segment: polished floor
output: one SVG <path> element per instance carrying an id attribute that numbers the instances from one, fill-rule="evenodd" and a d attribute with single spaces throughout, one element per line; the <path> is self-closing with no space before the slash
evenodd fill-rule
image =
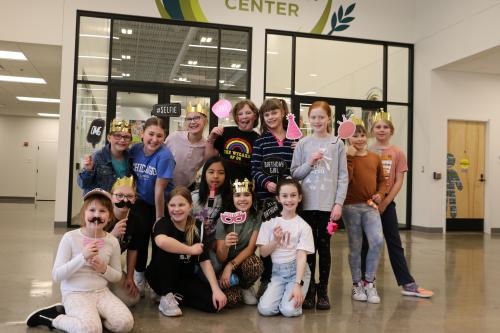
<path id="1" fill-rule="evenodd" d="M 159 314 L 155 305 L 145 298 L 132 310 L 136 321 L 133 332 L 215 332 L 219 333 L 256 332 L 272 333 L 283 332 L 449 332 L 499 332 L 500 325 L 500 237 L 473 233 L 453 233 L 441 235 L 405 231 L 402 235 L 412 273 L 421 285 L 434 291 L 435 295 L 431 300 L 401 296 L 392 273 L 387 255 L 382 258 L 377 277 L 377 286 L 382 302 L 376 305 L 352 301 L 350 297 L 350 274 L 347 262 L 347 239 L 345 233 L 337 232 L 333 239 L 333 260 L 330 293 L 333 308 L 329 311 L 307 310 L 302 317 L 290 319 L 281 317 L 265 318 L 258 315 L 255 307 L 243 306 L 237 309 L 225 310 L 218 314 L 207 314 L 184 308 L 184 316 L 179 318 L 166 318 Z M 32 310 L 60 301 L 59 286 L 51 282 L 51 268 L 59 240 L 65 230 L 52 228 L 54 203 L 43 202 L 36 205 L 0 203 L 0 332 L 48 332 L 43 329 L 28 329 L 23 322 Z"/>

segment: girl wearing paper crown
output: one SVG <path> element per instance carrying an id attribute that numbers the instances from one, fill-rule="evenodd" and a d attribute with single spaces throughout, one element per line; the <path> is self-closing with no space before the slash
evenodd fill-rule
<path id="1" fill-rule="evenodd" d="M 260 136 L 253 130 L 258 124 L 258 109 L 252 101 L 248 100 L 242 100 L 235 104 L 231 111 L 236 127 L 217 127 L 213 128 L 207 140 L 206 151 L 206 156 L 209 157 L 220 155 L 227 164 L 229 172 L 227 176 L 232 181 L 246 178 L 251 180 L 251 160 L 254 142 Z"/>
<path id="2" fill-rule="evenodd" d="M 233 198 L 232 199 L 234 207 L 228 212 L 221 213 L 216 228 L 216 252 L 218 261 L 223 263 L 224 267 L 219 281 L 228 299 L 228 305 L 233 306 L 243 300 L 244 304 L 251 305 L 256 305 L 258 301 L 254 293 L 252 286 L 262 274 L 263 268 L 263 264 L 259 257 L 255 255 L 256 246 L 256 242 L 261 223 L 261 219 L 253 205 L 254 198 L 253 183 L 246 178 L 242 181 L 236 180 L 232 185 Z M 237 275 L 239 283 L 235 286 L 231 284 L 231 275 Z"/>
<path id="3" fill-rule="evenodd" d="M 185 124 L 185 130 L 181 131 L 176 131 L 169 134 L 165 141 L 165 145 L 169 148 L 173 155 L 176 163 L 174 174 L 174 186 L 186 186 L 191 190 L 195 190 L 195 181 L 196 175 L 206 159 L 205 157 L 206 141 L 203 137 L 203 133 L 208 121 L 208 111 L 199 104 L 195 106 L 189 103 L 186 111 Z"/>
<path id="4" fill-rule="evenodd" d="M 132 139 L 131 128 L 128 122 L 124 120 L 113 119 L 110 126 L 110 130 L 107 139 L 107 144 L 101 149 L 97 151 L 92 155 L 84 155 L 82 169 L 78 176 L 77 183 L 83 191 L 84 195 L 91 190 L 95 188 L 101 188 L 109 192 L 116 179 L 131 175 L 131 163 L 128 152 L 128 148 Z"/>
<path id="5" fill-rule="evenodd" d="M 315 247 L 319 257 L 319 284 L 315 285 L 316 254 L 308 255 L 307 260 L 311 272 L 312 280 L 303 306 L 306 310 L 315 307 L 321 310 L 330 309 L 329 299 L 327 294 L 331 262 L 330 240 L 331 236 L 328 232 L 327 225 L 330 220 L 336 221 L 341 218 L 342 206 L 346 196 L 348 181 L 347 163 L 345 149 L 342 140 L 331 134 L 332 124 L 332 113 L 329 104 L 323 101 L 316 101 L 309 106 L 308 116 L 314 133 L 300 140 L 294 152 L 291 168 L 293 178 L 301 181 L 304 194 L 302 218 L 310 225 L 313 231 Z"/>
<path id="6" fill-rule="evenodd" d="M 383 232 L 386 243 L 391 264 L 398 285 L 402 287 L 401 294 L 408 296 L 412 296 L 428 298 L 432 296 L 434 292 L 419 287 L 410 273 L 404 254 L 404 250 L 399 233 L 399 226 L 396 211 L 396 205 L 394 200 L 403 185 L 405 173 L 408 169 L 404 153 L 396 146 L 391 144 L 390 140 L 395 130 L 389 113 L 382 111 L 378 111 L 373 117 L 371 133 L 375 138 L 375 143 L 369 149 L 379 155 L 382 161 L 386 183 L 386 196 L 378 206 L 381 217 Z M 368 248 L 369 247 L 365 239 L 363 245 L 362 258 L 366 259 Z M 363 259 L 363 273 L 365 264 Z"/>

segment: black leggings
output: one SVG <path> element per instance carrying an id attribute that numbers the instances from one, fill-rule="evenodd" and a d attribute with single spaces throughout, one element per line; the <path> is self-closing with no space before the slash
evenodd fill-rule
<path id="1" fill-rule="evenodd" d="M 314 240 L 315 251 L 319 254 L 319 285 L 328 285 L 331 263 L 330 243 L 331 235 L 327 232 L 327 227 L 330 217 L 330 212 L 320 211 L 315 210 L 313 211 L 303 211 L 301 214 L 302 218 L 311 226 Z M 307 260 L 311 273 L 311 283 L 315 283 L 316 252 L 307 256 Z"/>
<path id="2" fill-rule="evenodd" d="M 146 268 L 148 256 L 149 245 L 149 241 L 152 235 L 151 236 L 152 227 L 155 221 L 156 217 L 156 213 L 155 206 L 151 205 L 144 201 L 140 199 L 138 199 L 135 204 L 132 208 L 135 214 L 142 217 L 141 221 L 147 224 L 142 235 L 138 241 L 138 249 L 137 261 L 135 269 L 138 272 L 144 272 Z"/>

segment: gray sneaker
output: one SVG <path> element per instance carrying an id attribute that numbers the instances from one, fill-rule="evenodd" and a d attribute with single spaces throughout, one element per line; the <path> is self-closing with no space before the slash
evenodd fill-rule
<path id="1" fill-rule="evenodd" d="M 372 283 L 367 283 L 364 288 L 367 298 L 367 302 L 369 303 L 376 304 L 380 303 L 380 297 L 379 297 L 376 289 L 374 284 Z"/>
<path id="2" fill-rule="evenodd" d="M 160 312 L 164 315 L 168 317 L 172 317 L 181 316 L 182 312 L 178 305 L 179 305 L 178 301 L 176 300 L 182 300 L 182 297 L 179 295 L 174 295 L 173 293 L 169 293 L 165 296 L 162 296 L 160 300 L 159 309 Z"/>
<path id="3" fill-rule="evenodd" d="M 357 285 L 353 285 L 352 290 L 352 299 L 356 300 L 357 301 L 363 301 L 361 302 L 367 301 L 367 295 L 365 292 L 365 290 L 361 282 L 358 282 Z"/>

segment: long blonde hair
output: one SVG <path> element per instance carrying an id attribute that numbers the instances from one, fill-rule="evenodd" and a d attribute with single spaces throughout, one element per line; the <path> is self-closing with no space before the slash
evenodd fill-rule
<path id="1" fill-rule="evenodd" d="M 195 237 L 198 234 L 196 226 L 196 219 L 191 215 L 189 215 L 186 222 L 185 231 L 186 242 L 189 246 L 193 245 Z M 174 188 L 169 194 L 168 199 L 166 204 L 168 205 L 171 199 L 176 196 L 180 196 L 187 200 L 192 207 L 193 201 L 191 196 L 191 192 L 187 188 L 183 186 L 179 186 Z"/>

